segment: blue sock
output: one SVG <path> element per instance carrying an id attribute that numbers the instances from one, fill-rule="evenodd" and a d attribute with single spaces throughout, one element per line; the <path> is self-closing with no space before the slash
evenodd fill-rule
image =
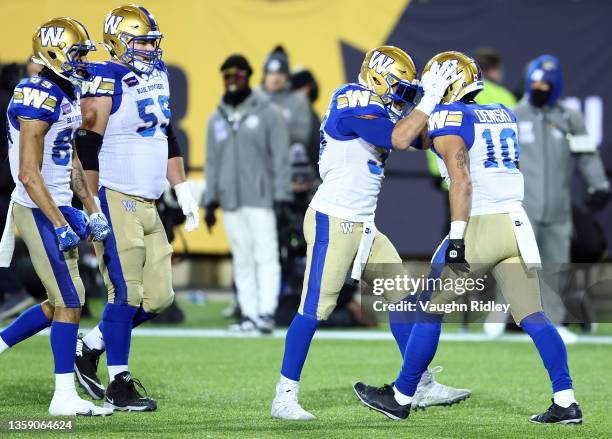
<path id="1" fill-rule="evenodd" d="M 51 322 L 44 313 L 42 306 L 39 304 L 31 307 L 25 311 L 5 329 L 0 334 L 0 336 L 5 343 L 11 347 L 20 342 L 34 335 L 50 325 L 51 325 Z"/>
<path id="2" fill-rule="evenodd" d="M 74 372 L 74 361 L 79 325 L 78 323 L 68 323 L 53 321 L 51 324 L 50 343 L 53 352 L 55 368 L 55 374 L 62 374 Z"/>
<path id="3" fill-rule="evenodd" d="M 143 306 L 139 307 L 134 316 L 132 322 L 132 328 L 134 328 L 140 325 L 145 322 L 154 318 L 159 314 L 155 313 L 152 313 L 144 311 Z"/>
<path id="4" fill-rule="evenodd" d="M 297 312 L 286 334 L 285 345 L 281 374 L 285 377 L 295 381 L 299 381 L 302 369 L 304 365 L 312 339 L 319 323 L 317 320 L 306 317 Z"/>
<path id="5" fill-rule="evenodd" d="M 389 311 L 389 324 L 391 332 L 393 335 L 400 351 L 400 354 L 403 356 L 414 325 L 416 320 L 416 307 L 414 311 Z M 396 303 L 404 303 L 402 304 L 413 303 L 416 305 L 418 295 L 410 295 Z"/>
<path id="6" fill-rule="evenodd" d="M 527 332 L 532 339 L 537 349 L 548 372 L 552 384 L 553 392 L 556 392 L 572 388 L 572 382 L 569 371 L 566 348 L 560 336 L 555 328 L 543 312 L 537 312 L 526 317 L 520 322 L 520 326 Z"/>
<path id="7" fill-rule="evenodd" d="M 132 322 L 138 308 L 127 305 L 119 305 L 107 303 L 104 310 L 102 319 L 103 323 L 101 330 L 106 347 L 107 357 L 107 364 L 111 366 L 128 365 L 131 336 Z"/>
<path id="8" fill-rule="evenodd" d="M 400 373 L 395 382 L 395 387 L 403 394 L 407 396 L 413 396 L 422 375 L 434 358 L 437 348 L 441 331 L 441 324 L 443 315 L 432 314 L 419 312 L 417 324 L 415 323 L 404 354 L 404 361 Z"/>

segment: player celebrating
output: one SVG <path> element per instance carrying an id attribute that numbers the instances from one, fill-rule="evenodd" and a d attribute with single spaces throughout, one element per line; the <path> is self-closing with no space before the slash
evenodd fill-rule
<path id="1" fill-rule="evenodd" d="M 160 45 L 162 34 L 156 21 L 146 8 L 130 4 L 112 10 L 104 21 L 104 43 L 113 60 L 95 65 L 96 75 L 82 102 L 83 124 L 77 135 L 77 147 L 81 150 L 90 188 L 98 191 L 102 209 L 108 218 L 114 233 L 113 237 L 95 249 L 108 292 L 108 301 L 100 324 L 81 340 L 77 348 L 76 369 L 80 385 L 95 399 L 103 398 L 105 390 L 97 376 L 98 358 L 106 348 L 110 383 L 106 392 L 105 406 L 121 411 L 153 411 L 158 406 L 153 399 L 141 396 L 135 386 L 141 384 L 132 378 L 127 368 L 132 328 L 154 317 L 173 302 L 174 296 L 171 275 L 171 248 L 155 205 L 169 180 L 177 195 L 178 202 L 187 218 L 186 231 L 192 231 L 199 226 L 199 209 L 189 190 L 180 149 L 170 123 L 169 86 L 167 69 L 161 59 L 162 52 Z"/>
<path id="2" fill-rule="evenodd" d="M 15 187 L 2 241 L 10 256 L 0 265 L 9 266 L 14 243 L 12 228 L 13 221 L 26 244 L 34 267 L 47 292 L 48 300 L 25 311 L 8 327 L 0 333 L 0 353 L 51 325 L 50 341 L 55 363 L 55 391 L 49 407 L 49 414 L 60 416 L 91 415 L 97 416 L 113 414 L 111 410 L 97 406 L 79 397 L 74 384 L 74 355 L 80 318 L 85 292 L 78 270 L 78 242 L 88 237 L 98 241 L 104 240 L 110 233 L 110 229 L 87 187 L 81 163 L 72 146 L 73 135 L 81 121 L 79 98 L 81 82 L 89 76 L 87 69 L 87 53 L 96 49 L 82 24 L 71 18 L 64 17 L 49 20 L 39 27 L 33 38 L 33 61 L 44 66 L 38 76 L 23 80 L 16 86 L 7 111 L 10 167 Z M 73 193 L 79 197 L 90 216 L 71 207 Z"/>
<path id="3" fill-rule="evenodd" d="M 450 61 L 434 67 L 423 79 L 424 97 L 412 112 L 419 90 L 416 67 L 410 56 L 394 46 L 382 46 L 369 51 L 364 59 L 359 76 L 359 84 L 347 83 L 335 91 L 321 126 L 320 173 L 323 180 L 311 203 L 304 220 L 304 232 L 307 245 L 307 263 L 300 307 L 287 332 L 281 373 L 271 411 L 272 417 L 290 420 L 314 420 L 313 415 L 303 409 L 298 402 L 299 379 L 313 335 L 320 321 L 326 319 L 335 307 L 338 295 L 349 269 L 353 265 L 352 277 L 357 280 L 361 277 L 361 267 L 365 264 L 364 280 L 372 277 L 372 264 L 385 263 L 401 263 L 401 258 L 387 237 L 375 229 L 374 215 L 384 172 L 385 162 L 392 149 L 407 150 L 425 126 L 429 115 L 447 88 L 456 78 L 455 66 Z M 391 327 L 402 353 L 408 335 Z M 455 389 L 445 387 L 443 403 L 449 403 L 458 397 Z M 429 378 L 426 385 L 443 387 Z M 460 398 L 465 398 L 467 391 L 459 391 Z M 402 297 L 388 297 L 395 302 Z"/>
<path id="4" fill-rule="evenodd" d="M 524 186 L 523 177 L 519 169 L 519 149 L 516 120 L 513 112 L 501 104 L 477 105 L 473 99 L 483 87 L 481 70 L 472 58 L 460 52 L 444 52 L 433 57 L 424 69 L 424 75 L 439 63 L 456 58 L 461 78 L 449 86 L 440 105 L 436 107 L 429 120 L 429 132 L 442 174 L 448 183 L 451 218 L 450 232 L 439 247 L 432 260 L 431 277 L 449 274 L 448 268 L 441 269 L 447 263 L 456 274 L 467 271 L 480 277 L 490 270 L 498 283 L 517 323 L 529 334 L 536 346 L 550 377 L 554 394 L 553 403 L 548 410 L 530 418 L 533 423 L 550 423 L 573 424 L 582 422 L 581 410 L 575 399 L 568 367 L 566 349 L 556 329 L 542 311 L 538 275 L 529 268 L 539 264 L 539 253 L 531 226 L 522 206 Z M 356 382 L 354 389 L 359 399 L 366 405 L 393 419 L 407 419 L 418 380 L 435 355 L 441 329 L 442 315 L 428 309 L 420 312 L 408 343 L 401 371 L 393 386 L 377 388 Z M 457 295 L 425 291 L 421 302 L 446 303 Z"/>

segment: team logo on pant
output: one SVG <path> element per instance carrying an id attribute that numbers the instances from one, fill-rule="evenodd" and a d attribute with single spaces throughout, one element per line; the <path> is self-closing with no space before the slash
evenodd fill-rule
<path id="1" fill-rule="evenodd" d="M 122 200 L 122 204 L 127 212 L 136 212 L 136 202 L 133 200 Z"/>
<path id="2" fill-rule="evenodd" d="M 344 234 L 348 234 L 353 232 L 353 224 L 355 223 L 349 222 L 342 222 L 341 225 L 342 230 Z"/>

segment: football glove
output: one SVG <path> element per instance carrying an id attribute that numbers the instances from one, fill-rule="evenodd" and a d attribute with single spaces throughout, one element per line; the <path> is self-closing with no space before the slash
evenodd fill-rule
<path id="1" fill-rule="evenodd" d="M 424 94 L 416 108 L 428 115 L 433 111 L 435 107 L 440 101 L 446 92 L 448 87 L 461 78 L 461 76 L 457 71 L 457 60 L 448 60 L 441 64 L 434 62 L 429 70 L 421 77 L 421 85 Z"/>
<path id="2" fill-rule="evenodd" d="M 198 204 L 193 197 L 189 188 L 189 185 L 187 181 L 174 185 L 174 188 L 179 206 L 181 207 L 182 211 L 186 218 L 185 229 L 187 232 L 191 232 L 195 230 L 199 227 L 199 208 Z"/>
<path id="3" fill-rule="evenodd" d="M 92 237 L 94 241 L 102 241 L 106 239 L 112 232 L 111 228 L 105 215 L 101 212 L 97 212 L 89 215 L 88 231 L 88 235 Z"/>
<path id="4" fill-rule="evenodd" d="M 80 239 L 79 237 L 68 224 L 65 225 L 54 229 L 54 230 L 59 243 L 59 250 L 63 252 L 68 251 L 78 246 Z"/>
<path id="5" fill-rule="evenodd" d="M 449 239 L 449 243 L 445 255 L 445 263 L 457 274 L 464 273 L 468 273 L 470 268 L 469 264 L 465 258 L 465 246 L 464 239 Z"/>

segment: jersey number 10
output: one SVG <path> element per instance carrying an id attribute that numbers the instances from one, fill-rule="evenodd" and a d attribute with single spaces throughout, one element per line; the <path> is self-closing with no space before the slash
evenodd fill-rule
<path id="1" fill-rule="evenodd" d="M 515 130 L 507 127 L 499 131 L 499 136 L 494 136 L 498 132 L 492 133 L 491 129 L 486 129 L 482 132 L 482 136 L 486 143 L 486 157 L 484 161 L 485 168 L 499 168 L 500 164 L 506 168 L 511 169 L 517 169 L 519 161 L 519 146 Z M 508 142 L 509 138 L 512 142 L 513 146 L 513 150 L 511 152 Z"/>

